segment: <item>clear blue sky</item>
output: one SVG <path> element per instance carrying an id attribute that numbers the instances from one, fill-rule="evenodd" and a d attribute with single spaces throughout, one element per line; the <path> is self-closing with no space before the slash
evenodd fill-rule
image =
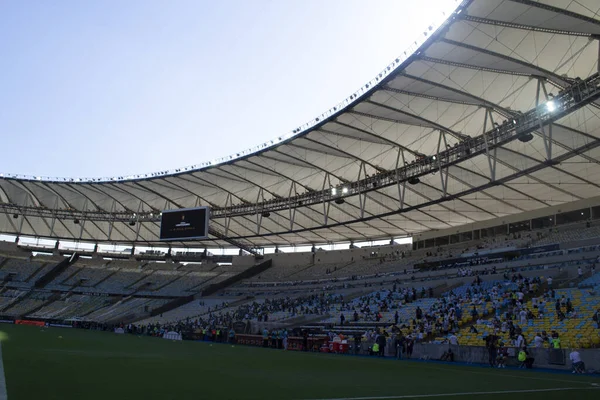
<path id="1" fill-rule="evenodd" d="M 164 0 L 88 1 L 2 0 L 0 6 L 0 172 L 63 177 L 100 177 L 152 172 L 195 164 L 240 151 L 288 132 L 334 105 L 370 79 L 409 46 L 435 18 L 432 14 L 455 4 L 454 0 L 254 0 L 236 1 Z"/>

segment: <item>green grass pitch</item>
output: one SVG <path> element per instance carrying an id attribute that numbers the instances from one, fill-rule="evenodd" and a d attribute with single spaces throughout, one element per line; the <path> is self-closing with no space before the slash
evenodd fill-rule
<path id="1" fill-rule="evenodd" d="M 28 326 L 1 325 L 0 329 L 2 340 L 2 350 L 8 400 L 35 399 L 59 399 L 64 400 L 99 399 L 157 399 L 161 400 L 180 399 L 240 399 L 293 400 L 316 399 L 392 399 L 396 398 L 473 399 L 587 399 L 600 399 L 599 380 L 594 377 L 449 365 L 445 364 L 294 352 L 239 346 L 190 342 L 176 342 L 154 338 L 55 328 L 42 329 Z"/>

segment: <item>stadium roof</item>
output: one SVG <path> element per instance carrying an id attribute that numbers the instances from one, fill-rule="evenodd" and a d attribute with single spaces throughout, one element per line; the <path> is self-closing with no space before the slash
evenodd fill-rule
<path id="1" fill-rule="evenodd" d="M 415 233 L 446 228 L 596 196 L 600 188 L 600 102 L 595 100 L 554 120 L 543 129 L 538 126 L 529 142 L 514 140 L 501 144 L 485 141 L 487 152 L 474 154 L 421 176 L 419 184 L 392 184 L 369 178 L 392 173 L 405 165 L 441 154 L 551 100 L 553 95 L 599 72 L 600 4 L 597 0 L 469 0 L 458 3 L 456 11 L 420 35 L 422 40 L 351 97 L 307 125 L 248 152 L 201 165 L 142 176 L 95 179 L 56 179 L 14 176 L 0 177 L 0 232 L 34 236 L 94 241 L 158 243 L 159 210 L 203 206 L 213 208 L 211 239 L 217 245 L 264 246 L 370 240 L 411 235 Z"/>

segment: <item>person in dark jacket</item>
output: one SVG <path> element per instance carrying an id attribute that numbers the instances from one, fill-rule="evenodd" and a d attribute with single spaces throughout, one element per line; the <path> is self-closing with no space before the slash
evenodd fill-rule
<path id="1" fill-rule="evenodd" d="M 378 355 L 383 358 L 385 354 L 386 338 L 384 334 L 381 334 L 377 336 L 376 341 L 379 346 L 379 351 Z"/>

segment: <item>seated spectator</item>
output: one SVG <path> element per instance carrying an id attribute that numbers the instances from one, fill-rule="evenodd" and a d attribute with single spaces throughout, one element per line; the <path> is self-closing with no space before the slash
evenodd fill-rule
<path id="1" fill-rule="evenodd" d="M 508 356 L 508 352 L 506 347 L 505 347 L 503 342 L 500 342 L 498 348 L 496 362 L 497 360 L 497 367 L 500 368 L 506 368 L 506 361 Z"/>

